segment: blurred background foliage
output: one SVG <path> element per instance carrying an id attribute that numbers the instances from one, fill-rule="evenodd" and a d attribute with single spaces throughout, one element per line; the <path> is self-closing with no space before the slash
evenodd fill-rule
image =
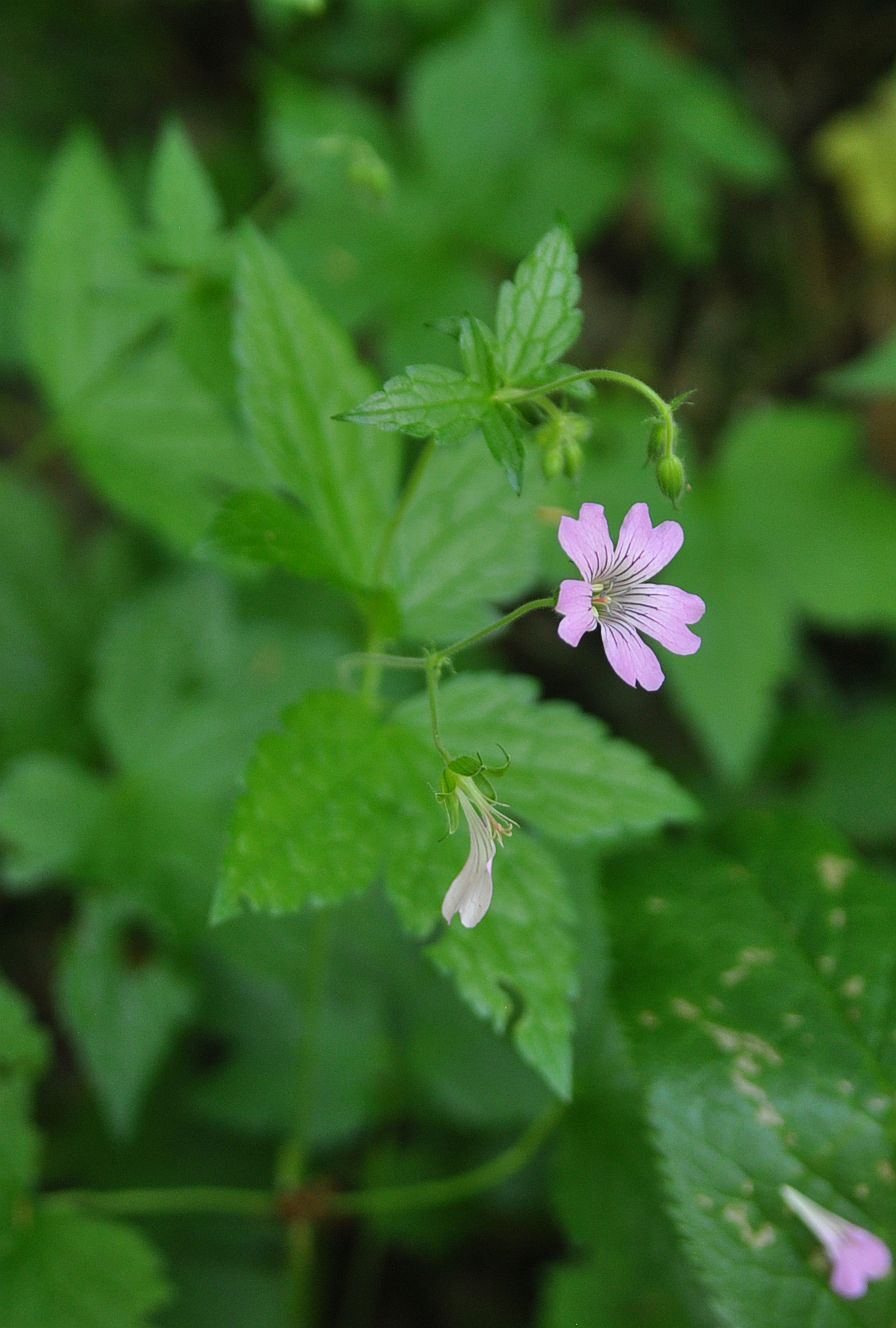
<path id="1" fill-rule="evenodd" d="M 896 547 L 896 12 L 878 4 L 740 5 L 724 0 L 589 5 L 503 0 L 158 0 L 9 0 L 5 10 L 0 145 L 0 719 L 3 967 L 46 1031 L 39 1033 L 10 987 L 0 1003 L 0 1204 L 38 1176 L 38 1143 L 26 1107 L 34 1090 L 47 1187 L 266 1182 L 303 1091 L 312 1170 L 354 1185 L 453 1173 L 488 1156 L 549 1103 L 547 1087 L 406 942 L 379 895 L 345 905 L 329 920 L 331 961 L 313 1013 L 308 993 L 321 918 L 250 919 L 209 931 L 208 911 L 239 778 L 259 735 L 362 642 L 358 617 L 338 591 L 222 555 L 208 528 L 230 488 L 265 487 L 269 472 L 240 429 L 231 325 L 235 222 L 248 214 L 322 305 L 348 328 L 377 377 L 444 354 L 434 320 L 463 310 L 489 317 L 498 283 L 560 213 L 580 250 L 586 322 L 576 361 L 638 372 L 666 396 L 697 389 L 684 414 L 690 482 L 677 580 L 707 600 L 703 647 L 656 697 L 625 690 L 595 653 L 563 653 L 548 619 L 519 625 L 489 662 L 539 676 L 547 696 L 572 699 L 649 753 L 726 826 L 718 853 L 743 855 L 772 835 L 736 818 L 783 807 L 827 825 L 824 854 L 865 853 L 879 891 L 891 890 L 896 823 L 894 651 Z M 652 1149 L 680 1154 L 643 1119 L 644 1081 L 682 1095 L 639 1050 L 637 1018 L 650 943 L 627 913 L 645 880 L 718 881 L 709 848 L 672 837 L 659 858 L 617 860 L 592 848 L 563 859 L 585 920 L 574 1101 L 554 1153 L 476 1204 L 325 1227 L 317 1238 L 316 1322 L 329 1325 L 696 1325 L 750 1321 L 709 1256 L 697 1285 L 663 1209 Z M 279 1328 L 293 1321 L 277 1233 L 224 1219 L 160 1218 L 143 1224 L 168 1271 L 132 1229 L 85 1217 L 75 1230 L 49 1210 L 28 1240 L 62 1273 L 31 1292 L 32 1247 L 17 1249 L 0 1297 L 3 1324 Z M 642 407 L 599 393 L 583 479 L 551 490 L 553 507 L 597 498 L 616 516 L 651 492 Z M 486 471 L 453 477 L 460 560 L 467 497 L 486 493 L 502 521 L 487 584 L 458 613 L 565 573 L 549 530 L 539 544 Z M 776 842 L 780 865 L 817 851 L 801 820 Z M 607 997 L 609 926 L 618 960 L 615 998 Z M 689 1247 L 702 1238 L 676 1215 Z"/>

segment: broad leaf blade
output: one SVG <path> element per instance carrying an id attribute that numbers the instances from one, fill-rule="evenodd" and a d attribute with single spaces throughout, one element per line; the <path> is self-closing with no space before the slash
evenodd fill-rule
<path id="1" fill-rule="evenodd" d="M 209 544 L 223 553 L 256 563 L 283 567 L 299 577 L 315 580 L 337 580 L 341 579 L 322 544 L 316 527 L 306 512 L 276 495 L 261 491 L 242 491 L 229 497 L 214 518 L 208 533 Z"/>
<path id="2" fill-rule="evenodd" d="M 202 262 L 210 254 L 210 243 L 223 222 L 221 206 L 213 186 L 182 125 L 177 121 L 169 121 L 161 134 L 151 166 L 148 199 L 148 211 L 155 230 L 153 239 L 157 257 L 170 264 L 188 267 Z"/>
<path id="3" fill-rule="evenodd" d="M 160 294 L 139 272 L 126 207 L 103 153 L 92 136 L 78 133 L 64 146 L 53 166 L 48 186 L 40 202 L 26 264 L 25 336 L 30 359 L 53 405 L 64 405 L 96 379 L 118 352 L 134 343 L 160 313 Z"/>
<path id="4" fill-rule="evenodd" d="M 480 428 L 491 453 L 503 471 L 513 491 L 517 496 L 521 493 L 525 460 L 523 429 L 512 409 L 501 402 L 490 408 L 480 421 Z"/>
<path id="5" fill-rule="evenodd" d="M 395 590 L 407 635 L 423 640 L 442 642 L 457 638 L 480 627 L 487 620 L 491 605 L 510 602 L 524 592 L 536 579 L 539 527 L 535 507 L 516 498 L 485 452 L 479 437 L 453 448 L 437 450 L 429 462 L 418 489 L 410 501 L 398 532 L 387 580 Z M 439 538 L 433 539 L 433 529 L 439 529 Z"/>
<path id="6" fill-rule="evenodd" d="M 498 1031 L 512 1027 L 511 1036 L 521 1056 L 538 1071 L 559 1097 L 568 1098 L 571 1090 L 573 1013 L 571 1004 L 577 988 L 578 954 L 573 938 L 573 914 L 563 876 L 552 856 L 519 831 L 495 860 L 495 898 L 485 919 L 472 931 L 465 931 L 457 921 L 427 952 L 435 964 L 454 979 L 464 1000 Z"/>
<path id="7" fill-rule="evenodd" d="M 246 778 L 246 791 L 236 809 L 222 881 L 214 905 L 214 920 L 220 921 L 239 913 L 243 906 L 279 913 L 340 901 L 367 888 L 375 878 L 392 831 L 380 767 L 384 759 L 383 739 L 374 715 L 358 697 L 318 692 L 285 714 L 281 731 L 261 739 Z"/>
<path id="8" fill-rule="evenodd" d="M 94 1328 L 101 1324 L 116 1328 L 150 1328 L 156 1310 L 170 1298 L 157 1254 L 142 1236 L 125 1226 L 72 1212 L 38 1210 L 30 1224 L 20 1229 L 13 1247 L 0 1263 L 0 1321 L 8 1328 Z"/>
<path id="9" fill-rule="evenodd" d="M 486 761 L 499 760 L 501 747 L 509 754 L 511 765 L 500 781 L 499 797 L 510 805 L 511 813 L 557 839 L 598 840 L 621 835 L 625 831 L 646 831 L 667 822 L 691 819 L 697 812 L 693 800 L 666 773 L 653 767 L 645 753 L 620 740 L 608 738 L 601 723 L 564 702 L 538 702 L 538 685 L 529 678 L 483 673 L 463 676 L 440 687 L 440 704 L 443 739 L 453 752 L 480 753 Z M 403 703 L 396 713 L 397 720 L 422 735 L 427 732 L 428 716 L 422 696 Z"/>
<path id="10" fill-rule="evenodd" d="M 131 934 L 142 920 L 124 899 L 89 901 L 63 955 L 58 975 L 59 1010 L 113 1132 L 123 1137 L 132 1133 L 153 1077 L 193 1006 L 191 985 L 162 956 L 142 951 L 155 942 L 138 930 L 131 950 Z"/>
<path id="11" fill-rule="evenodd" d="M 529 373 L 557 360 L 578 337 L 582 316 L 578 308 L 581 286 L 577 273 L 577 258 L 571 237 L 564 226 L 556 226 L 541 239 L 532 252 L 520 265 L 512 282 L 504 282 L 498 300 L 497 335 L 504 376 L 508 383 L 522 383 Z"/>
<path id="12" fill-rule="evenodd" d="M 247 226 L 241 237 L 237 302 L 237 355 L 241 366 L 243 405 L 255 438 L 285 484 L 306 505 L 317 524 L 329 554 L 349 577 L 363 580 L 383 533 L 395 493 L 397 458 L 396 441 L 371 434 L 332 418 L 369 391 L 370 381 L 343 332 L 331 322 L 290 275 L 278 253 L 255 231 Z"/>
<path id="13" fill-rule="evenodd" d="M 488 408 L 489 394 L 487 387 L 449 368 L 433 364 L 412 365 L 402 374 L 387 381 L 382 390 L 372 395 L 344 415 L 346 420 L 390 431 L 397 431 L 419 438 L 435 437 L 444 442 L 458 441 L 473 431 Z"/>
<path id="14" fill-rule="evenodd" d="M 805 952 L 800 933 L 813 913 L 813 925 L 837 930 L 831 919 L 831 870 L 810 836 L 803 849 L 814 867 L 813 896 L 789 901 L 791 861 L 773 846 L 755 845 L 755 825 L 743 829 L 750 857 L 720 853 L 697 843 L 618 862 L 608 874 L 610 913 L 616 945 L 619 998 L 640 1067 L 647 1081 L 651 1124 L 661 1150 L 676 1223 L 725 1320 L 739 1328 L 754 1324 L 770 1313 L 779 1328 L 798 1328 L 809 1320 L 834 1328 L 857 1322 L 853 1312 L 828 1288 L 826 1276 L 809 1260 L 816 1243 L 782 1204 L 779 1186 L 789 1183 L 844 1216 L 893 1240 L 890 1117 L 893 1081 L 863 1028 L 832 1002 L 822 965 Z M 888 1290 L 879 1286 L 867 1294 L 868 1324 L 884 1325 Z M 887 941 L 867 925 L 862 944 L 871 956 Z M 877 967 L 892 999 L 892 981 L 885 965 Z"/>

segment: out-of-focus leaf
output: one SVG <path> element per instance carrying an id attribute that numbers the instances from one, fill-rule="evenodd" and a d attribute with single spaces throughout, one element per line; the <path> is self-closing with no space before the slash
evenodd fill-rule
<path id="1" fill-rule="evenodd" d="M 153 228 L 153 256 L 173 266 L 191 267 L 206 260 L 210 251 L 210 240 L 222 224 L 222 210 L 214 188 L 181 123 L 170 120 L 161 134 L 152 163 L 149 184 L 148 209 Z"/>
<path id="2" fill-rule="evenodd" d="M 896 523 L 896 497 L 886 485 L 858 464 L 857 429 L 854 419 L 835 409 L 802 406 L 766 408 L 746 415 L 728 430 L 715 471 L 697 480 L 683 515 L 686 543 L 670 571 L 670 579 L 703 596 L 708 608 L 699 628 L 703 648 L 672 675 L 672 685 L 719 766 L 733 775 L 747 771 L 770 726 L 776 690 L 794 666 L 796 631 L 803 617 L 842 630 L 886 626 L 896 621 L 896 602 L 891 594 L 892 532 Z"/>
<path id="3" fill-rule="evenodd" d="M 54 406 L 64 406 L 97 379 L 118 352 L 134 344 L 170 303 L 166 292 L 142 275 L 137 261 L 129 218 L 111 169 L 93 136 L 78 132 L 61 150 L 39 205 L 26 265 L 25 339 L 31 362 Z"/>
<path id="4" fill-rule="evenodd" d="M 75 565 L 58 512 L 38 489 L 26 486 L 9 474 L 0 472 L 0 637 L 7 644 L 0 654 L 0 755 L 5 756 L 51 744 L 65 749 L 78 729 L 77 701 L 82 653 L 94 610 L 76 579 Z"/>
<path id="5" fill-rule="evenodd" d="M 896 748 L 896 703 L 882 701 L 871 703 L 851 714 L 827 713 L 815 716 L 811 773 L 803 786 L 799 800 L 802 807 L 867 844 L 883 844 L 896 837 L 896 785 L 892 771 L 892 758 Z"/>
<path id="6" fill-rule="evenodd" d="M 833 391 L 848 396 L 863 398 L 896 395 L 896 334 L 891 334 L 852 361 L 829 372 L 824 378 L 824 384 Z"/>
<path id="7" fill-rule="evenodd" d="M 99 1323 L 113 1328 L 150 1328 L 155 1312 L 170 1296 L 156 1253 L 144 1238 L 126 1226 L 68 1211 L 38 1211 L 31 1222 L 18 1230 L 14 1244 L 0 1263 L 0 1319 L 7 1328 L 95 1328 Z"/>
<path id="8" fill-rule="evenodd" d="M 214 518 L 209 531 L 209 542 L 222 552 L 253 562 L 283 567 L 301 578 L 341 580 L 323 547 L 316 527 L 305 511 L 273 493 L 257 491 L 242 491 L 229 497 Z"/>
<path id="9" fill-rule="evenodd" d="M 15 989 L 0 978 L 0 1255 L 8 1249 L 13 1239 L 12 1222 L 20 1196 L 34 1181 L 37 1172 L 39 1140 L 31 1121 L 31 1100 L 33 1083 L 44 1069 L 48 1051 L 47 1039 L 34 1023 L 24 1000 Z"/>
<path id="10" fill-rule="evenodd" d="M 876 89 L 866 105 L 838 115 L 821 128 L 815 139 L 815 152 L 821 171 L 838 185 L 855 228 L 869 250 L 883 254 L 892 253 L 896 244 L 896 152 L 893 145 L 896 132 L 896 78 L 892 75 Z"/>
<path id="11" fill-rule="evenodd" d="M 785 1328 L 813 1321 L 835 1328 L 856 1322 L 853 1311 L 831 1291 L 811 1256 L 817 1244 L 784 1207 L 779 1186 L 789 1183 L 840 1214 L 891 1239 L 893 1167 L 889 1118 L 893 1111 L 892 967 L 887 938 L 896 918 L 896 898 L 890 882 L 860 867 L 829 834 L 769 815 L 734 824 L 717 849 L 694 842 L 615 862 L 607 873 L 620 1002 L 638 1064 L 646 1080 L 651 1128 L 659 1146 L 674 1219 L 721 1315 L 739 1328 L 767 1316 Z M 867 1323 L 886 1324 L 888 1288 L 873 1287 L 867 1296 Z"/>
<path id="12" fill-rule="evenodd" d="M 290 275 L 280 257 L 258 233 L 248 228 L 242 235 L 238 289 L 237 352 L 241 367 L 244 408 L 257 443 L 269 458 L 283 482 L 305 504 L 315 520 L 329 555 L 351 578 L 363 581 L 389 516 L 395 490 L 398 455 L 395 441 L 337 421 L 333 417 L 364 396 L 372 385 L 343 332 L 322 313 Z"/>
<path id="13" fill-rule="evenodd" d="M 546 89 L 544 54 L 519 7 L 506 3 L 486 5 L 470 26 L 429 47 L 411 69 L 407 110 L 434 185 L 450 204 L 456 219 L 482 220 L 507 191 L 509 182 L 536 148 L 537 136 L 545 117 Z"/>
<path id="14" fill-rule="evenodd" d="M 268 473 L 214 396 L 201 386 L 169 344 L 160 344 L 135 356 L 114 376 L 83 395 L 66 414 L 65 431 L 82 470 L 106 499 L 180 549 L 190 549 L 207 529 L 225 485 L 264 483 Z"/>
<path id="15" fill-rule="evenodd" d="M 573 937 L 574 917 L 561 871 L 547 852 L 519 831 L 507 846 L 496 869 L 495 897 L 486 918 L 471 932 L 456 924 L 427 951 L 438 968 L 452 976 L 464 1000 L 497 1030 L 510 1029 L 512 1039 L 523 1060 L 532 1065 L 558 1095 L 568 1099 L 571 1090 L 573 1013 L 571 1003 L 577 989 L 578 953 Z"/>
<path id="16" fill-rule="evenodd" d="M 76 869 L 100 821 L 105 801 L 103 784 L 76 762 L 50 754 L 34 753 L 18 759 L 7 771 L 0 787 L 0 837 L 6 844 L 2 873 L 7 884 L 21 889 Z"/>
<path id="17" fill-rule="evenodd" d="M 140 917 L 124 899 L 95 899 L 87 903 L 62 957 L 58 974 L 59 1010 L 113 1132 L 123 1136 L 132 1133 L 151 1080 L 189 1014 L 193 997 L 190 983 L 162 956 L 152 953 L 153 940 L 139 929 Z"/>
<path id="18" fill-rule="evenodd" d="M 491 605 L 514 600 L 535 580 L 539 528 L 534 501 L 517 499 L 487 454 L 482 439 L 477 436 L 462 444 L 437 450 L 407 508 L 397 534 L 387 580 L 395 590 L 407 635 L 425 640 L 448 641 L 482 626 Z M 436 522 L 440 535 L 433 539 Z"/>

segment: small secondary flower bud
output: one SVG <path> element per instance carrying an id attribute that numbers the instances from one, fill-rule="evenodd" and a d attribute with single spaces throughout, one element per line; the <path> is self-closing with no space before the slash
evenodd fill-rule
<path id="1" fill-rule="evenodd" d="M 662 456 L 657 463 L 656 474 L 659 487 L 662 493 L 674 503 L 678 501 L 683 491 L 685 481 L 684 468 L 679 458 L 674 455 Z"/>

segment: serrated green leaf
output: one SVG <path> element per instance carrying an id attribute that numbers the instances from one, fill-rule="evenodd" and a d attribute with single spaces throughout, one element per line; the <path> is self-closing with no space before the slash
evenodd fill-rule
<path id="1" fill-rule="evenodd" d="M 564 226 L 556 226 L 541 239 L 532 252 L 519 266 L 513 281 L 504 283 L 499 294 L 497 320 L 497 336 L 503 373 L 507 383 L 523 383 L 530 372 L 558 359 L 579 335 L 582 315 L 578 307 L 581 285 L 577 273 L 577 258 L 571 236 Z"/>
<path id="2" fill-rule="evenodd" d="M 398 457 L 397 444 L 333 419 L 370 388 L 369 374 L 359 364 L 345 334 L 324 315 L 291 276 L 279 255 L 258 232 L 246 227 L 241 236 L 237 302 L 237 353 L 241 368 L 243 404 L 257 443 L 274 465 L 281 479 L 307 507 L 317 524 L 328 553 L 347 576 L 364 580 L 385 528 L 395 493 Z"/>
<path id="3" fill-rule="evenodd" d="M 511 760 L 500 787 L 500 798 L 510 806 L 511 813 L 557 839 L 581 840 L 611 838 L 627 831 L 647 831 L 667 822 L 689 820 L 697 813 L 693 800 L 664 772 L 653 767 L 645 753 L 627 743 L 608 737 L 601 723 L 564 702 L 538 702 L 538 685 L 533 679 L 488 673 L 464 675 L 440 686 L 440 708 L 443 740 L 450 749 L 479 751 L 486 760 L 503 746 Z M 428 730 L 428 714 L 423 697 L 416 697 L 397 708 L 395 720 L 423 736 Z"/>
<path id="4" fill-rule="evenodd" d="M 578 951 L 573 939 L 573 914 L 563 877 L 552 856 L 519 831 L 502 852 L 495 866 L 496 882 L 494 900 L 486 918 L 471 932 L 456 925 L 426 951 L 436 966 L 453 978 L 463 999 L 498 1031 L 510 1029 L 513 1041 L 522 1058 L 536 1069 L 559 1096 L 567 1099 L 571 1091 L 573 1014 L 571 1003 L 577 989 Z"/>
<path id="5" fill-rule="evenodd" d="M 661 1151 L 674 1218 L 719 1310 L 735 1328 L 756 1324 L 773 1305 L 776 1326 L 796 1328 L 810 1320 L 834 1328 L 857 1322 L 852 1310 L 828 1288 L 825 1273 L 815 1267 L 816 1243 L 785 1208 L 778 1189 L 788 1183 L 892 1242 L 892 1165 L 893 1055 L 889 1033 L 894 992 L 886 937 L 893 920 L 892 890 L 831 850 L 829 838 L 770 815 L 737 824 L 725 833 L 720 851 L 695 842 L 616 863 L 608 873 L 619 997 L 638 1063 L 647 1082 L 651 1125 Z M 867 1295 L 867 1323 L 885 1325 L 888 1289 L 874 1286 Z"/>
<path id="6" fill-rule="evenodd" d="M 119 1137 L 132 1134 L 152 1079 L 190 1012 L 193 999 L 191 984 L 161 956 L 152 954 L 153 941 L 142 936 L 131 954 L 131 932 L 143 922 L 139 914 L 123 898 L 90 900 L 85 906 L 73 934 L 63 952 L 57 976 L 59 1011 L 111 1128 Z M 150 945 L 149 955 L 143 953 L 143 946 Z"/>
<path id="7" fill-rule="evenodd" d="M 208 257 L 210 250 L 209 242 L 223 222 L 222 210 L 214 188 L 182 125 L 173 119 L 162 130 L 151 165 L 148 196 L 148 213 L 154 229 L 153 252 L 157 258 L 174 266 L 192 267 Z"/>
<path id="8" fill-rule="evenodd" d="M 509 602 L 523 593 L 536 577 L 539 526 L 534 503 L 517 499 L 488 456 L 479 437 L 452 448 L 438 449 L 428 462 L 420 484 L 409 503 L 398 531 L 387 574 L 387 583 L 394 588 L 407 636 L 444 643 L 482 626 L 493 604 Z"/>
<path id="9" fill-rule="evenodd" d="M 151 1314 L 168 1300 L 169 1292 L 156 1253 L 142 1237 L 126 1226 L 70 1212 L 38 1210 L 29 1224 L 18 1231 L 15 1244 L 0 1263 L 0 1319 L 7 1328 L 96 1328 L 100 1324 L 113 1328 L 149 1328 Z"/>
<path id="10" fill-rule="evenodd" d="M 489 409 L 480 421 L 480 428 L 490 451 L 501 468 L 513 491 L 517 496 L 521 493 L 525 460 L 524 442 L 525 430 L 513 410 L 505 404 L 497 403 Z"/>
<path id="11" fill-rule="evenodd" d="M 452 369 L 434 365 L 410 365 L 404 373 L 388 380 L 382 388 L 342 417 L 357 424 L 367 424 L 383 430 L 397 431 L 419 438 L 435 437 L 444 444 L 458 442 L 473 432 L 489 405 L 489 393 L 485 386 Z"/>
<path id="12" fill-rule="evenodd" d="M 99 823 L 105 801 L 103 784 L 77 763 L 51 754 L 33 753 L 11 764 L 0 786 L 0 837 L 5 845 L 2 873 L 8 885 L 22 889 L 76 869 Z"/>
<path id="13" fill-rule="evenodd" d="M 235 811 L 223 876 L 214 905 L 214 921 L 222 921 L 239 913 L 244 906 L 276 913 L 292 912 L 306 906 L 338 902 L 369 887 L 376 875 L 391 832 L 388 793 L 379 769 L 386 758 L 382 735 L 374 714 L 358 697 L 333 693 L 316 693 L 283 715 L 283 729 L 260 740 L 246 777 L 246 790 Z"/>
<path id="14" fill-rule="evenodd" d="M 47 188 L 39 203 L 26 265 L 25 337 L 29 358 L 54 405 L 66 404 L 100 375 L 117 353 L 136 342 L 168 303 L 164 292 L 141 275 L 134 250 L 131 226 L 123 200 L 100 147 L 92 136 L 81 132 L 69 140 L 54 162 Z"/>
<path id="15" fill-rule="evenodd" d="M 283 567 L 299 577 L 315 580 L 341 580 L 322 545 L 319 531 L 307 513 L 295 505 L 273 494 L 259 491 L 242 491 L 228 498 L 215 517 L 208 532 L 209 543 L 222 552 L 253 562 Z"/>

